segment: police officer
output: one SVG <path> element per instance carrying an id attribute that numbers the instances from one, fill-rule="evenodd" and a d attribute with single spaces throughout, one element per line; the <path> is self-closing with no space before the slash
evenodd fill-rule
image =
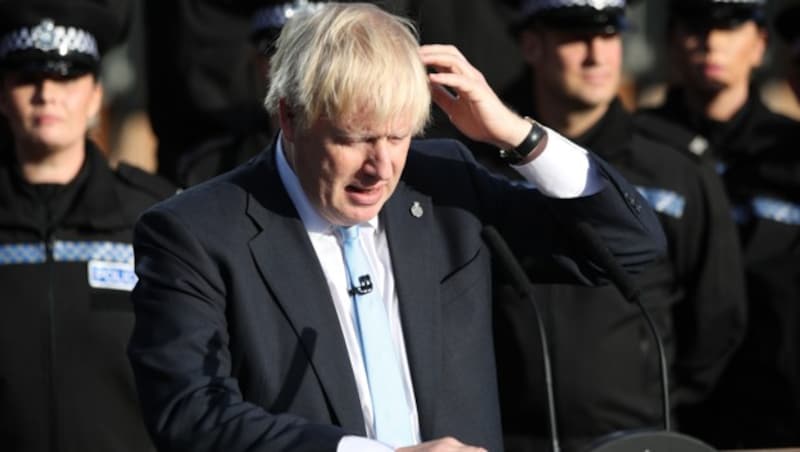
<path id="1" fill-rule="evenodd" d="M 722 177 L 738 224 L 745 261 L 749 307 L 749 329 L 746 339 L 707 405 L 685 424 L 695 434 L 721 448 L 796 446 L 800 441 L 800 285 L 800 156 L 797 152 L 800 124 L 767 109 L 749 80 L 753 71 L 761 62 L 767 38 L 763 0 L 742 0 L 735 2 L 715 0 L 672 0 L 670 4 L 669 35 L 670 52 L 681 82 L 670 87 L 664 105 L 648 113 L 687 127 L 711 145 L 693 149 L 700 159 L 713 163 Z"/>
<path id="2" fill-rule="evenodd" d="M 10 126 L 11 144 L 0 149 L 0 400 L 0 449 L 11 451 L 153 451 L 141 418 L 125 349 L 134 319 L 128 293 L 137 280 L 133 270 L 132 227 L 137 217 L 146 208 L 173 190 L 166 182 L 124 164 L 112 171 L 100 150 L 85 136 L 102 103 L 102 88 L 97 77 L 101 54 L 121 36 L 123 18 L 114 13 L 110 2 L 83 0 L 14 1 L 0 4 L 0 111 Z"/>
<path id="3" fill-rule="evenodd" d="M 176 180 L 180 186 L 191 186 L 229 170 L 253 157 L 270 144 L 277 129 L 274 119 L 269 117 L 264 108 L 252 110 L 239 127 L 208 138 L 198 145 L 191 148 L 177 157 L 176 172 Z M 243 2 L 242 8 L 251 19 L 249 40 L 252 46 L 254 64 L 257 78 L 267 85 L 269 70 L 269 61 L 274 51 L 274 43 L 287 19 L 295 14 L 313 10 L 323 3 L 305 0 L 279 1 L 251 0 L 252 2 Z M 258 98 L 254 92 L 254 99 Z"/>
<path id="4" fill-rule="evenodd" d="M 689 407 L 707 395 L 745 332 L 745 299 L 735 227 L 730 218 L 721 183 L 710 168 L 700 168 L 674 148 L 649 138 L 616 98 L 621 79 L 622 31 L 626 28 L 625 1 L 563 0 L 526 0 L 521 3 L 517 31 L 522 54 L 530 68 L 502 96 L 519 113 L 532 115 L 613 164 L 644 194 L 658 214 L 668 239 L 669 256 L 635 279 L 643 290 L 641 298 L 653 316 L 665 343 L 672 381 L 673 407 Z M 650 332 L 636 306 L 625 300 L 616 287 L 588 288 L 569 285 L 534 285 L 534 297 L 541 306 L 552 345 L 555 396 L 563 450 L 580 450 L 599 437 L 618 431 L 662 426 L 658 355 Z M 542 359 L 529 305 L 505 292 L 498 304 L 497 353 L 502 414 L 508 451 L 540 451 L 547 438 Z M 530 269 L 533 275 L 546 269 Z"/>

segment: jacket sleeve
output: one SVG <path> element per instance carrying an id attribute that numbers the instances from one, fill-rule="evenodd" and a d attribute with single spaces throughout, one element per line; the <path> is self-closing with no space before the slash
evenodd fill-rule
<path id="1" fill-rule="evenodd" d="M 226 318 L 226 294 L 219 268 L 188 227 L 166 207 L 159 206 L 143 215 L 135 229 L 134 243 L 139 281 L 131 296 L 137 321 L 127 350 L 135 377 L 146 425 L 158 449 L 163 452 L 182 451 L 264 451 L 334 451 L 345 432 L 335 426 L 314 424 L 296 416 L 272 413 L 244 399 L 235 378 L 231 377 L 231 356 Z"/>
<path id="2" fill-rule="evenodd" d="M 590 241 L 605 247 L 626 272 L 636 275 L 667 253 L 664 232 L 653 210 L 634 187 L 610 165 L 590 152 L 589 156 L 603 183 L 603 189 L 592 195 L 567 199 L 549 198 L 532 189 L 523 195 L 509 193 L 502 195 L 518 201 L 509 204 L 494 202 L 489 197 L 485 203 L 490 213 L 491 223 L 495 223 L 502 234 L 507 239 L 534 281 L 547 283 L 570 282 L 592 285 L 608 284 L 609 276 L 607 267 L 589 245 Z M 593 238 L 586 237 L 586 228 L 593 232 Z"/>

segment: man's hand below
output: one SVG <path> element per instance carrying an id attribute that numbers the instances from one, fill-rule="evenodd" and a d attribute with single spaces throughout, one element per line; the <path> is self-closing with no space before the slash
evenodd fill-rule
<path id="1" fill-rule="evenodd" d="M 397 452 L 488 452 L 486 449 L 478 447 L 468 446 L 455 439 L 450 437 L 447 437 L 423 443 L 415 446 L 406 447 L 397 449 Z"/>

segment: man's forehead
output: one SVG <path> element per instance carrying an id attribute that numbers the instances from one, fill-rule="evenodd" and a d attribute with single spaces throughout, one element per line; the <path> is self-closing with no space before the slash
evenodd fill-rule
<path id="1" fill-rule="evenodd" d="M 409 115 L 396 115 L 385 119 L 376 117 L 376 115 L 363 112 L 346 116 L 342 119 L 331 122 L 334 129 L 341 133 L 352 135 L 404 135 L 409 133 L 412 124 Z"/>

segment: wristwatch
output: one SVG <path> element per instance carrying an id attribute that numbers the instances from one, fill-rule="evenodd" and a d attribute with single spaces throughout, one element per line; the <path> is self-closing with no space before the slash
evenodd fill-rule
<path id="1" fill-rule="evenodd" d="M 531 129 L 523 141 L 518 145 L 511 149 L 500 149 L 500 158 L 504 161 L 512 165 L 516 165 L 520 163 L 524 160 L 537 148 L 541 141 L 546 135 L 546 130 L 536 121 L 529 117 L 525 116 L 524 119 L 531 123 Z"/>

